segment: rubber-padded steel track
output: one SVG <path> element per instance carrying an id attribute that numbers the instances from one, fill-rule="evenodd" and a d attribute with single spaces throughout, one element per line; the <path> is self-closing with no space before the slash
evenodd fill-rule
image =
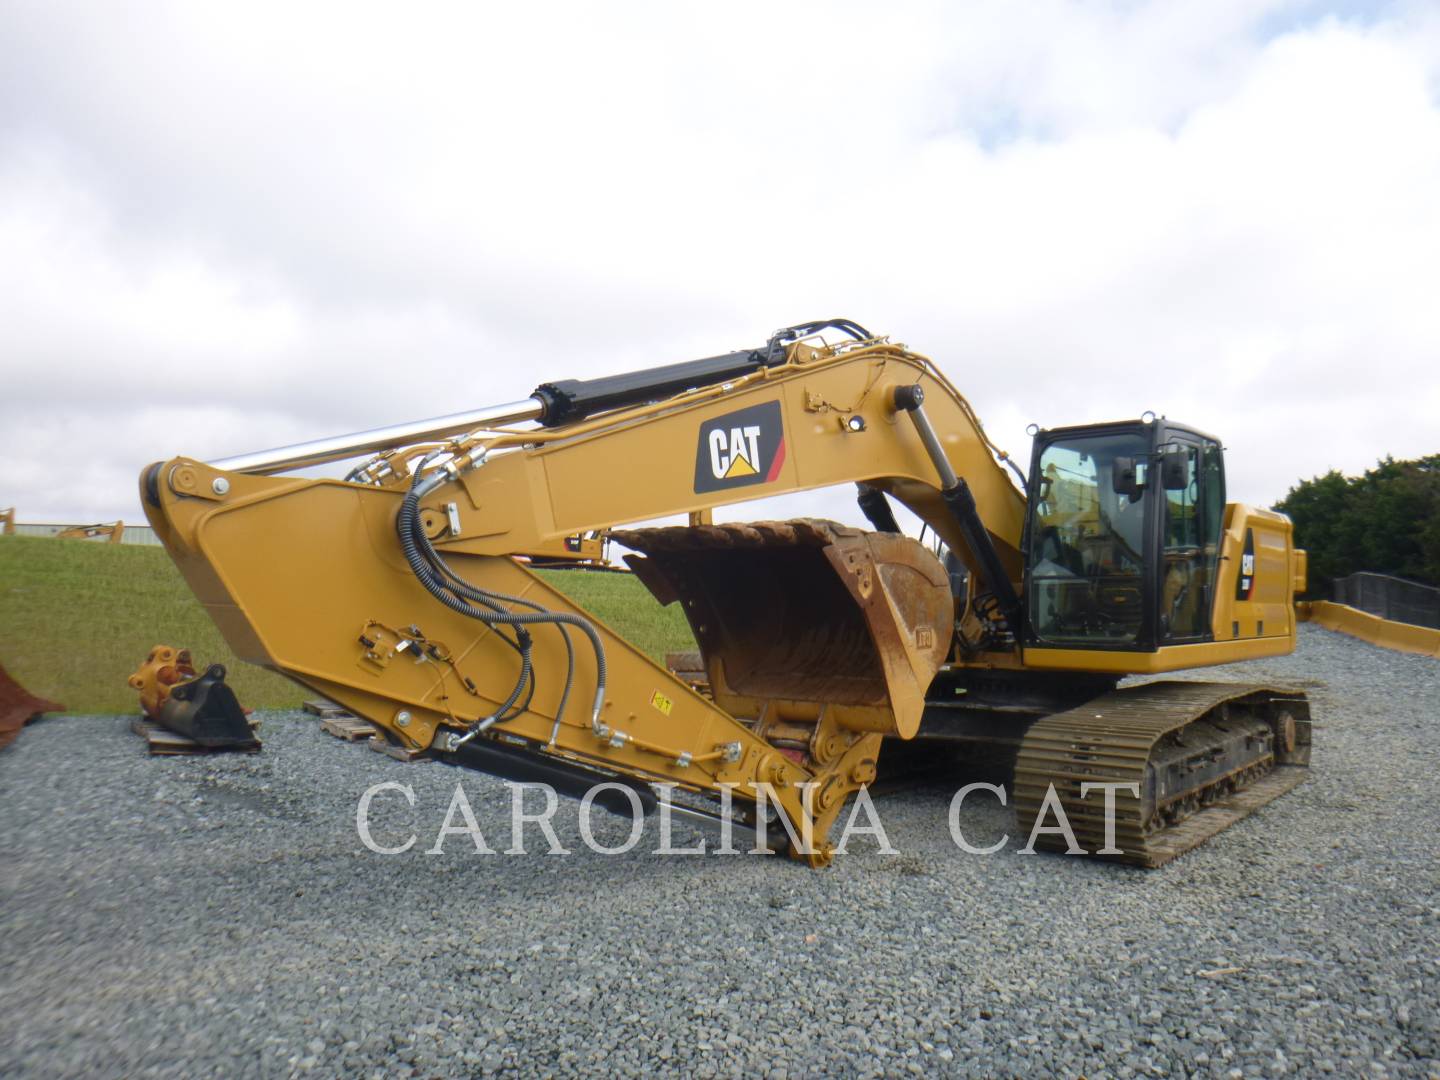
<path id="1" fill-rule="evenodd" d="M 1302 693 L 1268 686 L 1177 681 L 1152 683 L 1114 690 L 1078 707 L 1040 719 L 1025 733 L 1015 767 L 1014 798 L 1019 826 L 1028 836 L 1052 783 L 1078 844 L 1090 854 L 1147 867 L 1159 867 L 1299 784 L 1308 773 L 1310 734 L 1308 703 Z M 1093 788 L 1082 799 L 1082 783 L 1133 783 L 1138 794 L 1115 792 L 1114 851 L 1106 851 L 1105 792 Z M 1065 851 L 1068 843 L 1062 834 L 1036 837 L 1036 848 Z M 1056 826 L 1056 815 L 1050 810 L 1043 824 Z"/>

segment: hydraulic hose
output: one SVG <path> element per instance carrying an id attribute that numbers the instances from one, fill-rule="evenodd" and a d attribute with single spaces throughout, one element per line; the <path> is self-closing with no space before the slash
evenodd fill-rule
<path id="1" fill-rule="evenodd" d="M 447 565 L 431 543 L 419 521 L 419 500 L 423 491 L 418 470 L 416 478 L 404 499 L 397 518 L 397 533 L 408 564 L 417 578 L 432 596 L 456 612 L 478 620 L 493 628 L 504 625 L 516 633 L 522 659 L 521 674 L 508 700 L 496 713 L 474 725 L 463 739 L 468 739 L 498 721 L 516 702 L 527 684 L 533 682 L 528 625 L 553 624 L 561 633 L 567 648 L 567 679 L 557 716 L 557 723 L 567 700 L 574 671 L 573 648 L 564 627 L 575 626 L 589 637 L 596 658 L 597 682 L 591 722 L 597 724 L 604 699 L 607 671 L 604 647 L 595 626 L 576 614 L 548 610 L 533 602 L 479 588 L 465 581 Z M 507 602 L 533 608 L 531 612 L 514 612 L 502 606 Z M 476 608 L 468 599 L 485 606 Z"/>
<path id="2" fill-rule="evenodd" d="M 503 593 L 481 590 L 471 585 L 449 566 L 434 547 L 424 530 L 412 528 L 411 535 L 415 538 L 431 566 L 449 579 L 450 584 L 443 586 L 471 600 L 477 600 L 493 611 L 503 611 L 500 602 L 517 604 L 539 612 L 547 612 L 543 606 L 533 601 Z M 575 666 L 574 646 L 565 624 L 556 623 L 566 650 L 567 665 L 565 679 L 550 738 L 552 746 L 558 735 L 558 728 L 567 706 L 573 685 Z M 534 687 L 532 682 L 530 697 L 533 697 Z M 518 628 L 516 633 L 524 633 L 523 628 Z M 525 708 L 531 699 L 527 697 Z"/>
<path id="3" fill-rule="evenodd" d="M 415 534 L 424 535 L 418 521 L 418 499 L 412 491 L 403 505 L 398 522 L 401 544 L 413 572 L 430 593 L 452 610 L 485 623 L 493 628 L 504 612 L 500 605 L 483 596 L 483 592 L 467 587 L 466 591 L 486 606 L 488 612 L 473 606 L 449 589 L 421 553 L 415 542 Z M 481 730 L 502 719 L 532 682 L 531 639 L 526 629 L 511 624 L 517 636 L 514 646 L 521 655 L 521 672 L 509 696 L 496 712 L 483 720 Z"/>

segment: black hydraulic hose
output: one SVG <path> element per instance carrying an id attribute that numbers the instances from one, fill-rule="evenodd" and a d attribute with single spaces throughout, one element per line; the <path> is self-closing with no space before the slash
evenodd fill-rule
<path id="1" fill-rule="evenodd" d="M 772 364 L 780 363 L 783 359 L 785 343 L 829 329 L 837 329 L 857 341 L 869 340 L 874 336 L 867 329 L 851 320 L 842 318 L 811 321 L 784 328 L 774 333 L 769 340 L 765 349 L 766 362 Z"/>
<path id="2" fill-rule="evenodd" d="M 412 491 L 403 505 L 398 525 L 402 547 L 417 578 L 432 595 L 452 610 L 492 626 L 505 614 L 499 605 L 483 600 L 489 611 L 477 608 L 449 591 L 420 553 L 414 539 L 414 532 L 420 529 L 417 512 L 418 498 Z M 510 624 L 516 633 L 516 645 L 521 657 L 521 672 L 508 697 L 489 719 L 492 723 L 504 718 L 530 684 L 533 693 L 533 672 L 530 634 L 522 627 Z"/>
<path id="3" fill-rule="evenodd" d="M 403 549 L 407 549 L 407 558 L 418 579 L 431 594 L 451 609 L 492 626 L 492 619 L 501 611 L 500 606 L 482 598 L 481 602 L 491 609 L 488 615 L 447 591 L 443 582 L 423 558 L 411 559 L 409 549 L 414 547 L 414 535 L 424 536 L 415 507 L 408 505 L 408 498 L 396 522 Z M 530 654 L 530 635 L 522 628 L 513 628 L 516 634 L 516 641 L 512 642 L 497 630 L 500 637 L 519 652 L 521 657 L 521 672 L 510 694 L 502 705 L 489 719 L 492 724 L 505 717 L 528 685 L 533 698 L 533 667 Z"/>
<path id="4" fill-rule="evenodd" d="M 844 318 L 815 320 L 788 327 L 777 333 L 776 337 L 794 338 L 813 334 L 825 329 L 835 329 L 845 333 L 856 340 L 869 340 L 874 336 L 865 328 L 852 320 Z"/>
<path id="5" fill-rule="evenodd" d="M 500 602 L 518 604 L 539 612 L 547 611 L 542 605 L 524 598 L 497 592 L 478 589 L 464 579 L 446 563 L 422 528 L 416 528 L 418 518 L 412 518 L 411 533 L 422 548 L 428 562 L 451 582 L 446 588 L 484 604 L 493 611 L 501 611 Z M 556 623 L 556 628 L 560 634 L 566 650 L 567 666 L 565 679 L 556 713 L 557 722 L 564 715 L 573 686 L 575 667 L 574 645 L 565 625 Z M 534 687 L 533 683 L 525 707 L 533 697 Z"/>
<path id="6" fill-rule="evenodd" d="M 491 625 L 509 626 L 519 634 L 528 626 L 538 624 L 577 626 L 589 638 L 596 657 L 597 677 L 596 695 L 592 712 L 592 722 L 598 719 L 603 703 L 607 669 L 603 643 L 592 623 L 578 615 L 541 609 L 531 613 L 519 613 L 497 608 L 500 595 L 468 585 L 447 586 L 436 574 L 423 549 L 434 550 L 418 521 L 419 493 L 419 474 L 404 498 L 397 520 L 397 529 L 403 552 L 412 570 L 429 592 L 451 609 Z M 469 604 L 453 593 L 461 589 L 482 598 L 490 610 L 484 611 Z M 529 678 L 528 641 L 525 647 L 524 675 Z M 446 566 L 446 572 L 458 581 L 458 576 Z M 505 708 L 509 708 L 518 695 L 518 690 Z M 436 552 L 436 561 L 444 564 Z M 416 542 L 417 534 L 424 543 Z"/>

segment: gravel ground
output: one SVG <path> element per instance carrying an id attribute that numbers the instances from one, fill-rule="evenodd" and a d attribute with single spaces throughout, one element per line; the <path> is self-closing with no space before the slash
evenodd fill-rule
<path id="1" fill-rule="evenodd" d="M 501 782 L 434 763 L 403 764 L 327 736 L 304 714 L 267 714 L 262 755 L 148 759 L 121 717 L 60 717 L 32 726 L 0 760 L 0 1073 L 7 1075 L 450 1075 L 665 1071 L 697 1076 L 900 1073 L 999 1075 L 1440 1076 L 1440 896 L 1436 860 L 1440 815 L 1440 666 L 1305 626 L 1297 655 L 1213 672 L 1206 677 L 1286 680 L 1311 690 L 1317 722 L 1313 780 L 1162 871 L 1139 871 L 1059 856 L 967 855 L 954 847 L 945 821 L 950 791 L 934 788 L 876 800 L 897 856 L 880 855 L 867 837 L 822 873 L 777 858 L 656 856 L 653 826 L 629 856 L 597 856 L 579 842 L 577 804 L 563 801 L 554 826 L 573 855 L 477 856 L 467 836 L 450 837 L 444 855 L 426 855 L 459 780 L 492 847 L 509 847 L 509 793 Z M 388 779 L 413 786 L 415 808 L 392 790 L 373 803 L 374 839 L 395 845 L 414 830 L 420 841 L 404 855 L 373 855 L 356 837 L 356 804 L 367 786 Z M 1011 815 L 982 797 L 960 819 L 972 844 L 989 843 L 1015 827 Z M 626 824 L 597 813 L 596 834 L 609 844 L 624 840 Z"/>

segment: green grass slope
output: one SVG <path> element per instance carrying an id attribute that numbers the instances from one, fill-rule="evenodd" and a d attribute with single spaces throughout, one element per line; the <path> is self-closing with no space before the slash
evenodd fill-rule
<path id="1" fill-rule="evenodd" d="M 135 712 L 138 700 L 126 681 L 156 643 L 191 649 L 197 665 L 222 662 L 242 704 L 256 708 L 296 708 L 306 693 L 297 685 L 276 674 L 236 660 L 162 548 L 13 536 L 0 538 L 0 661 L 26 689 L 65 704 L 72 713 Z M 549 581 L 652 657 L 662 661 L 664 652 L 695 647 L 679 605 L 661 609 L 641 583 L 628 574 L 552 571 L 543 573 Z"/>

